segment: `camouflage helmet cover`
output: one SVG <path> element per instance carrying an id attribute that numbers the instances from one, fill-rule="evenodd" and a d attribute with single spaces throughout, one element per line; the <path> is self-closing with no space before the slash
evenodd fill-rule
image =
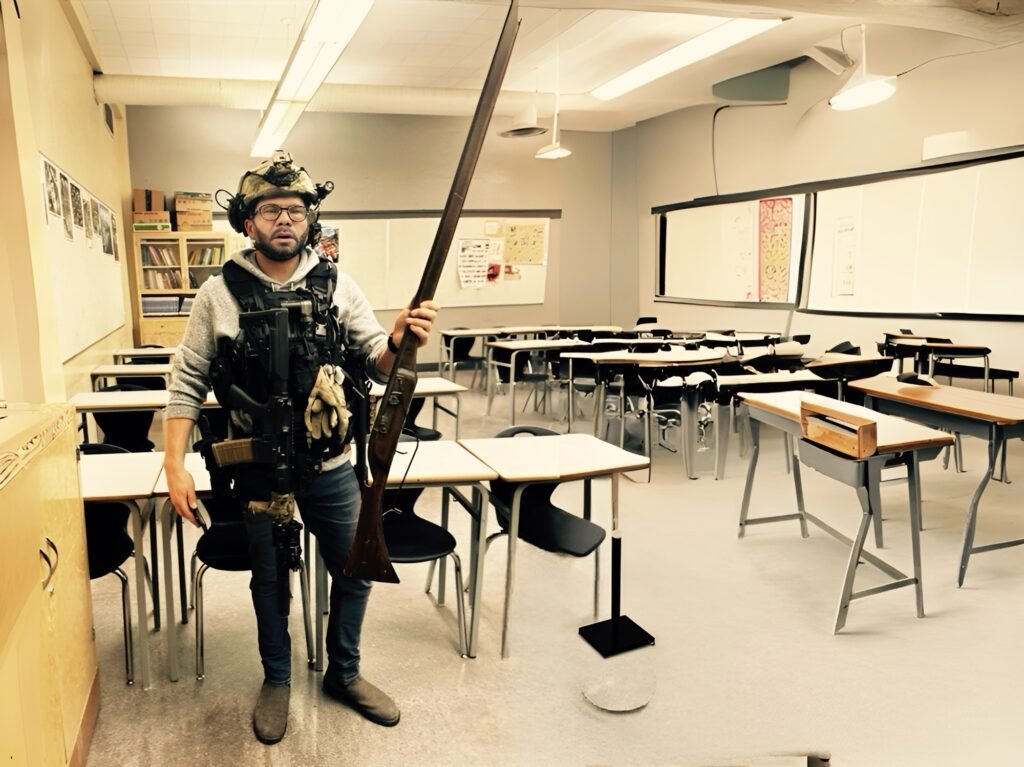
<path id="1" fill-rule="evenodd" d="M 253 169 L 245 173 L 240 181 L 237 196 L 241 208 L 247 212 L 251 212 L 253 203 L 267 196 L 292 193 L 302 197 L 308 206 L 312 207 L 319 203 L 321 195 L 304 168 L 295 166 L 290 153 L 279 150 L 272 157 Z"/>

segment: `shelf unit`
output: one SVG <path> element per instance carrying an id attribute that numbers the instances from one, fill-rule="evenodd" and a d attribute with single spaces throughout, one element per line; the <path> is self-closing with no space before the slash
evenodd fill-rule
<path id="1" fill-rule="evenodd" d="M 185 327 L 193 298 L 201 285 L 210 277 L 219 273 L 224 262 L 231 252 L 230 232 L 137 232 L 133 235 L 135 272 L 133 295 L 133 308 L 137 344 L 152 343 L 171 346 L 178 344 Z"/>

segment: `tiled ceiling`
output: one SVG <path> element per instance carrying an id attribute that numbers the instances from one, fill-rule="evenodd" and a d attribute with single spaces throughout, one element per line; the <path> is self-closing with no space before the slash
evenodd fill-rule
<path id="1" fill-rule="evenodd" d="M 901 5 L 923 15 L 917 0 L 796 0 L 769 5 L 768 0 L 750 0 L 741 7 L 726 3 L 697 3 L 694 9 L 724 13 L 762 9 L 759 15 L 786 16 L 789 21 L 761 36 L 610 103 L 599 102 L 586 94 L 616 75 L 722 22 L 724 18 L 697 14 L 682 0 L 600 0 L 598 9 L 584 8 L 575 0 L 532 0 L 533 4 L 520 6 L 521 27 L 504 85 L 504 93 L 551 94 L 557 89 L 563 94 L 563 123 L 566 128 L 608 130 L 689 105 L 713 101 L 710 87 L 717 81 L 794 59 L 816 44 L 840 45 L 839 32 L 860 20 L 853 13 L 874 8 L 876 23 L 883 5 L 890 19 Z M 278 80 L 313 0 L 80 0 L 103 75 L 269 81 Z M 479 89 L 508 5 L 498 0 L 377 0 L 326 82 L 356 86 L 403 89 L 406 94 Z M 919 63 L 928 51 L 911 51 L 904 45 L 892 67 Z"/>

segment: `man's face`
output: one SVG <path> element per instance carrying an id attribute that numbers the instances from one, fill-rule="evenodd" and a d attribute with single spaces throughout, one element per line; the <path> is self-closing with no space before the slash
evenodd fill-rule
<path id="1" fill-rule="evenodd" d="M 305 206 L 303 199 L 297 195 L 289 194 L 275 197 L 266 197 L 257 202 L 252 217 L 245 220 L 245 232 L 252 240 L 255 248 L 266 257 L 275 261 L 286 261 L 301 253 L 306 243 L 309 225 L 308 217 L 301 221 L 293 221 L 287 210 L 294 206 Z M 280 210 L 276 217 L 268 218 L 266 206 L 277 206 Z"/>

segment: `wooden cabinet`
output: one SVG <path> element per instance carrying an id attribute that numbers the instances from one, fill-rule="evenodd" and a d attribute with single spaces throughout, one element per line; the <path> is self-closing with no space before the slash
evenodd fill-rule
<path id="1" fill-rule="evenodd" d="M 63 765 L 83 763 L 97 713 L 98 683 L 82 502 L 79 489 L 74 411 L 69 405 L 11 406 L 0 423 L 0 581 L 5 585 L 0 603 L 0 747 L 0 764 Z"/>
<path id="2" fill-rule="evenodd" d="M 134 281 L 133 304 L 137 344 L 152 343 L 171 346 L 178 344 L 185 326 L 193 298 L 198 289 L 209 277 L 219 273 L 224 260 L 230 255 L 233 240 L 231 233 L 210 231 L 206 232 L 135 232 L 133 238 Z"/>

